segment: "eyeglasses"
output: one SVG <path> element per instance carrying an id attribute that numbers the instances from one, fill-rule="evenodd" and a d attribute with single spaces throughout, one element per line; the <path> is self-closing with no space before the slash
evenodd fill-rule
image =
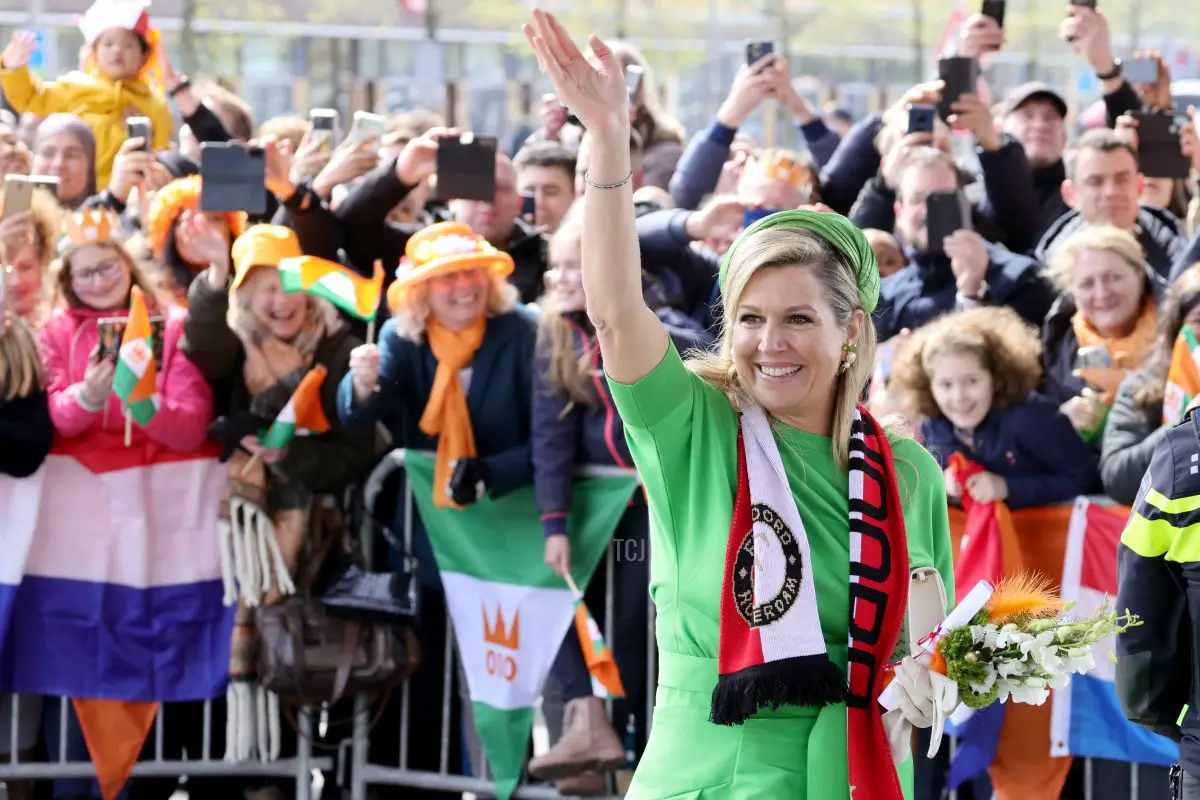
<path id="1" fill-rule="evenodd" d="M 102 281 L 109 280 L 116 276 L 123 265 L 119 260 L 109 260 L 101 263 L 94 267 L 86 269 L 79 269 L 73 268 L 71 272 L 71 281 L 73 285 L 85 285 L 92 282 L 98 278 Z"/>

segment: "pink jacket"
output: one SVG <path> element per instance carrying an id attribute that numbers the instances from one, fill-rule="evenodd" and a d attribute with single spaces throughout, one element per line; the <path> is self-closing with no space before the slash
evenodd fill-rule
<path id="1" fill-rule="evenodd" d="M 83 377 L 91 354 L 98 344 L 98 318 L 124 316 L 121 312 L 99 312 L 83 308 L 60 308 L 55 310 L 39 335 L 39 343 L 45 368 L 51 418 L 58 436 L 71 439 L 94 435 L 107 438 L 113 434 L 124 436 L 125 419 L 120 398 L 111 393 L 103 412 L 88 412 L 78 404 L 74 392 L 82 388 Z M 136 446 L 149 440 L 175 452 L 193 452 L 204 443 L 208 426 L 212 419 L 214 402 L 211 388 L 201 373 L 177 348 L 187 311 L 172 306 L 166 313 L 165 338 L 158 378 L 159 410 L 145 428 L 132 422 L 131 445 Z"/>

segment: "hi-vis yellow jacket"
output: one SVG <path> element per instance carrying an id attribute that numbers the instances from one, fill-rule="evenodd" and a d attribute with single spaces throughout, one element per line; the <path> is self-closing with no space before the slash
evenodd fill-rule
<path id="1" fill-rule="evenodd" d="M 107 188 L 115 156 L 126 139 L 125 121 L 128 117 L 143 116 L 150 118 L 153 128 L 153 150 L 168 148 L 172 138 L 174 122 L 168 103 L 153 92 L 146 83 L 134 80 L 113 81 L 103 77 L 75 72 L 60 77 L 57 81 L 43 84 L 30 74 L 27 67 L 0 71 L 0 86 L 13 109 L 43 117 L 55 113 L 68 113 L 77 115 L 92 128 L 96 142 L 96 160 L 95 169 L 98 191 Z"/>
<path id="2" fill-rule="evenodd" d="M 1154 732 L 1181 742 L 1181 763 L 1190 774 L 1200 775 L 1200 680 L 1195 679 L 1200 649 L 1200 420 L 1194 408 L 1176 425 L 1169 429 L 1155 450 L 1118 548 L 1118 610 L 1138 614 L 1143 624 L 1119 635 L 1116 645 L 1117 662 L 1115 678 L 1117 693 L 1128 719 Z M 1185 705 L 1191 707 L 1180 722 Z"/>

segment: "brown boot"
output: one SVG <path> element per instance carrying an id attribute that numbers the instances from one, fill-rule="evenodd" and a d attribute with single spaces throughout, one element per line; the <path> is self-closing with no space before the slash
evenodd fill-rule
<path id="1" fill-rule="evenodd" d="M 597 697 L 586 697 L 570 701 L 565 707 L 563 736 L 548 752 L 531 760 L 528 766 L 530 775 L 541 780 L 559 780 L 579 775 L 589 769 L 604 774 L 624 764 L 625 752 L 606 715 L 603 701 Z"/>
<path id="2" fill-rule="evenodd" d="M 594 771 L 589 770 L 578 775 L 557 781 L 555 787 L 561 797 L 600 796 L 607 794 L 607 788 L 604 776 Z"/>

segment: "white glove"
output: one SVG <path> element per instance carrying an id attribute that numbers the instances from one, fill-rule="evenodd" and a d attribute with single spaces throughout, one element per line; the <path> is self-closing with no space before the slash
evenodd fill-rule
<path id="1" fill-rule="evenodd" d="M 959 700 L 956 684 L 946 676 L 932 672 L 911 656 L 906 658 L 896 667 L 894 681 L 897 706 L 883 716 L 892 747 L 893 754 L 899 762 L 904 759 L 897 756 L 898 752 L 908 757 L 910 728 L 932 728 L 928 757 L 932 758 L 938 751 L 943 736 L 945 721 L 957 708 Z"/>

